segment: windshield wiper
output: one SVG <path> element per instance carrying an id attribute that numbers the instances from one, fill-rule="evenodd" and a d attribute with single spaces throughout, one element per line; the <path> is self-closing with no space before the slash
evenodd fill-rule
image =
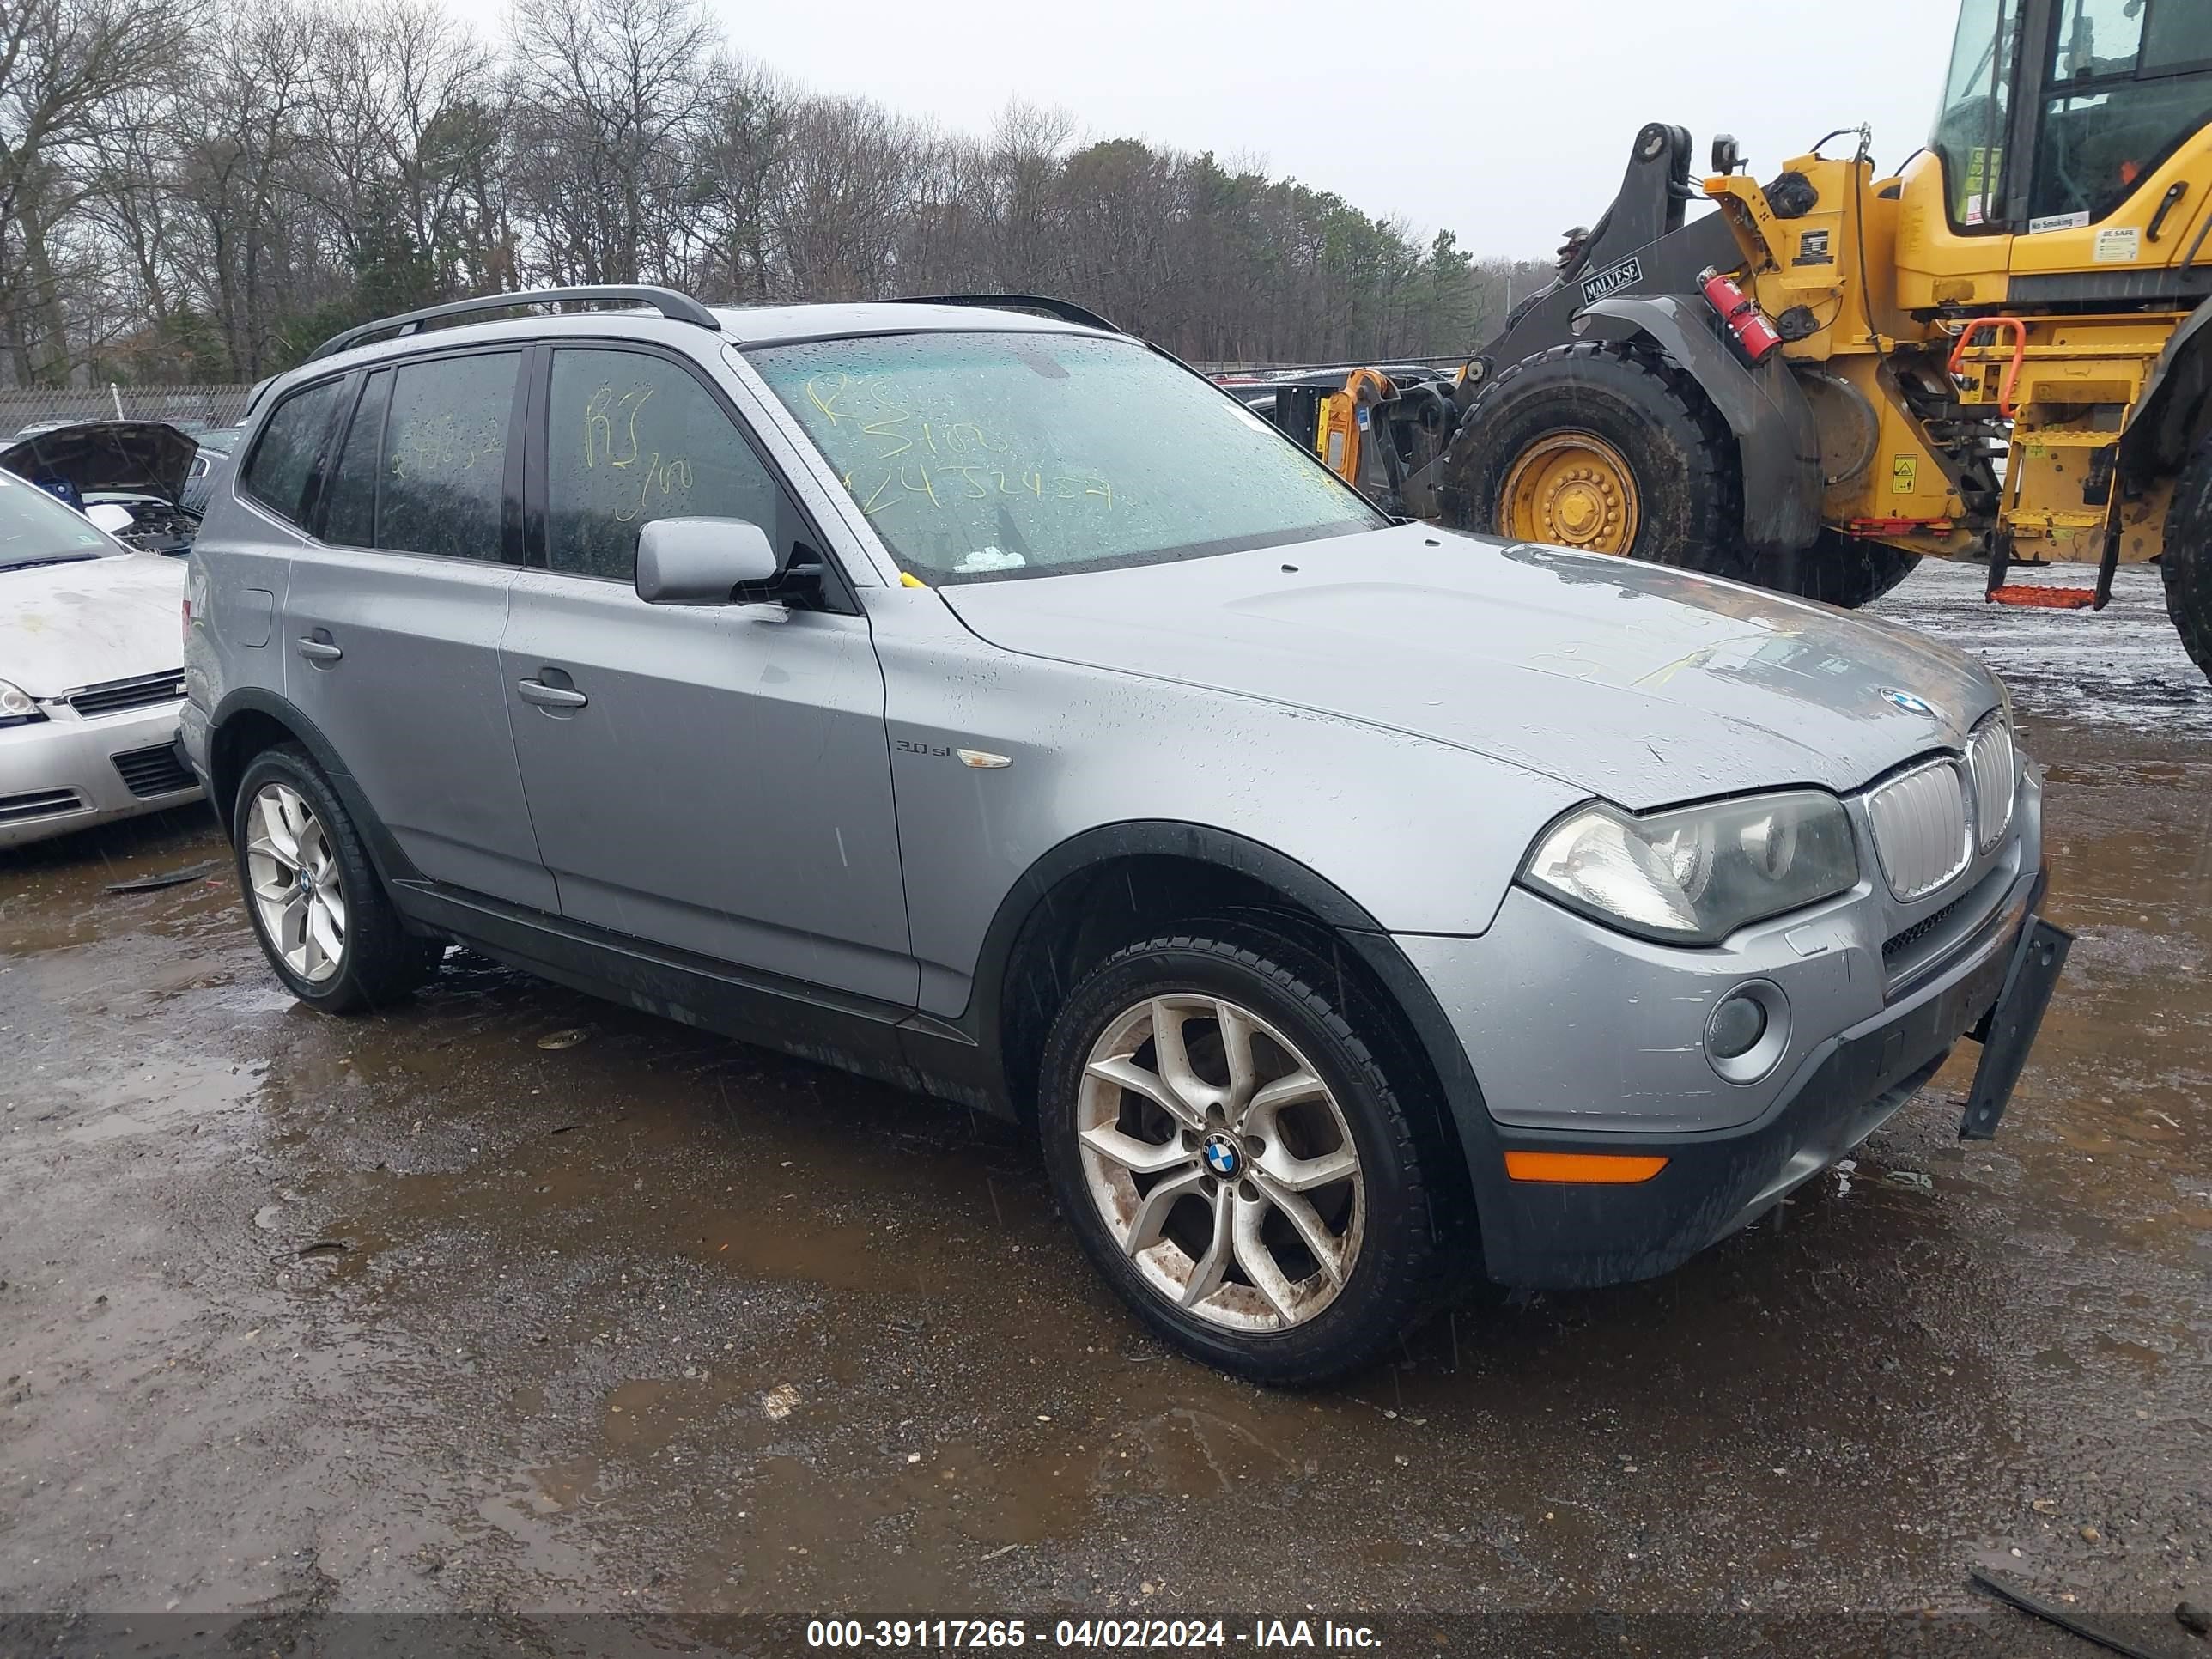
<path id="1" fill-rule="evenodd" d="M 64 555 L 1 564 L 0 570 L 17 570 L 51 566 L 70 562 L 90 562 L 98 558 L 100 555 L 91 553 Z"/>

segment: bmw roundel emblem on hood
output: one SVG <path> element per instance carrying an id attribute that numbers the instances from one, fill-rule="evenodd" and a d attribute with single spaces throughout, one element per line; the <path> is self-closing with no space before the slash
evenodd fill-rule
<path id="1" fill-rule="evenodd" d="M 1936 712 L 1933 706 L 1921 697 L 1909 692 L 1892 688 L 1884 688 L 1881 694 L 1884 700 L 1898 708 L 1906 712 L 1932 718 L 1936 717 Z"/>

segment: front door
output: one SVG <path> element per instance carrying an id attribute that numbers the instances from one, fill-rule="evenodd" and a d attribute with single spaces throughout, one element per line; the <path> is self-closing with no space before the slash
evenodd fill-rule
<path id="1" fill-rule="evenodd" d="M 567 917 L 750 969 L 907 1006 L 916 998 L 892 802 L 882 677 L 864 617 L 828 605 L 793 606 L 781 623 L 744 606 L 648 605 L 633 587 L 638 531 L 647 520 L 670 516 L 739 518 L 762 526 L 783 555 L 811 533 L 720 396 L 684 362 L 645 351 L 592 347 L 554 349 L 544 380 L 542 480 L 532 480 L 532 515 L 544 523 L 542 565 L 517 577 L 501 651 L 507 705 L 538 843 Z"/>
<path id="2" fill-rule="evenodd" d="M 294 552 L 283 608 L 287 694 L 328 738 L 371 808 L 416 869 L 429 878 L 550 912 L 557 905 L 551 879 L 539 860 L 517 769 L 497 649 L 520 551 L 520 451 L 511 447 L 523 353 L 509 349 L 411 360 L 345 383 L 352 408 L 340 412 L 329 463 L 307 514 L 319 538 Z"/>

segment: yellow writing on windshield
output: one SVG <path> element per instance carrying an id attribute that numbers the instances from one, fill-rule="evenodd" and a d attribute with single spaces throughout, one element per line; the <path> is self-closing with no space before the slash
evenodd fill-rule
<path id="1" fill-rule="evenodd" d="M 919 499 L 940 511 L 957 503 L 1025 495 L 1039 501 L 1093 502 L 1109 511 L 1115 503 L 1112 483 L 1097 471 L 1058 464 L 1013 465 L 1014 446 L 1006 436 L 963 414 L 939 410 L 926 416 L 902 400 L 902 391 L 875 377 L 858 380 L 838 373 L 812 378 L 805 386 L 809 405 L 824 423 L 816 434 L 844 467 L 841 482 L 871 518 Z"/>

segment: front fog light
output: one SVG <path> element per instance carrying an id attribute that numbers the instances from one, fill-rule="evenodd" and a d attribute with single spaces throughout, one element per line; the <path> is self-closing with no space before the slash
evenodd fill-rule
<path id="1" fill-rule="evenodd" d="M 1778 985 L 1762 979 L 1739 984 L 1721 999 L 1708 1018 L 1704 1044 L 1711 1067 L 1725 1080 L 1738 1084 L 1754 1084 L 1778 1066 L 1789 1046 L 1790 1015 L 1788 1000 Z"/>
<path id="2" fill-rule="evenodd" d="M 1722 1002 L 1712 1016 L 1707 1033 L 1707 1048 L 1716 1058 L 1725 1060 L 1736 1060 L 1752 1049 L 1765 1034 L 1768 1022 L 1765 1008 L 1752 997 L 1736 993 Z"/>

